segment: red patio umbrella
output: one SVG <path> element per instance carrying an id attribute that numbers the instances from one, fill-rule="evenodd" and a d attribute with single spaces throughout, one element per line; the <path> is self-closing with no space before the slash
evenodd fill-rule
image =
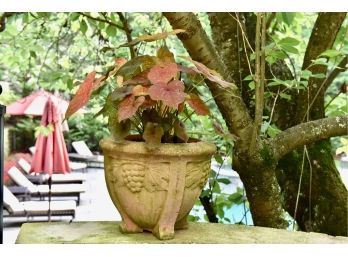
<path id="1" fill-rule="evenodd" d="M 49 174 L 49 216 L 50 221 L 51 180 L 51 176 L 53 172 L 58 173 L 66 173 L 71 171 L 69 164 L 69 159 L 66 147 L 62 130 L 61 116 L 56 105 L 49 96 L 44 109 L 41 121 L 41 126 L 47 126 L 51 123 L 53 130 L 47 136 L 40 134 L 37 139 L 35 144 L 36 150 L 33 157 L 32 161 L 31 172 L 35 172 L 40 173 L 44 172 Z"/>
<path id="2" fill-rule="evenodd" d="M 48 126 L 50 123 L 53 127 L 53 131 L 47 136 L 40 134 L 37 139 L 35 145 L 36 151 L 33 157 L 31 169 L 31 172 L 45 172 L 49 174 L 56 173 L 65 173 L 70 172 L 69 159 L 62 131 L 61 116 L 59 112 L 56 104 L 52 100 L 50 96 L 46 103 L 41 121 L 41 126 Z"/>
<path id="3" fill-rule="evenodd" d="M 14 115 L 28 115 L 39 116 L 43 115 L 44 109 L 46 103 L 49 98 L 59 106 L 59 110 L 61 113 L 65 113 L 69 103 L 66 101 L 44 90 L 38 90 L 30 95 L 19 100 L 13 103 L 7 107 L 7 114 Z"/>

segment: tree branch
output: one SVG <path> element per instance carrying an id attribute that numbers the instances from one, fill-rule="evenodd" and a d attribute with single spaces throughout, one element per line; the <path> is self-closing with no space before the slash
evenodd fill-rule
<path id="1" fill-rule="evenodd" d="M 306 50 L 302 67 L 302 71 L 308 69 L 314 74 L 322 73 L 327 74 L 327 66 L 323 65 L 311 65 L 313 60 L 317 59 L 324 51 L 332 48 L 336 38 L 336 36 L 346 16 L 346 13 L 319 13 L 319 14 L 312 31 Z M 325 91 L 323 86 L 324 78 L 317 78 L 311 77 L 308 82 L 307 90 L 301 90 L 296 102 L 297 106 L 296 110 L 296 114 L 293 120 L 293 125 L 301 123 L 307 117 L 309 121 L 323 117 L 323 110 L 319 111 L 319 106 L 323 107 L 321 102 Z M 312 101 L 311 108 L 308 107 Z"/>
<path id="2" fill-rule="evenodd" d="M 209 222 L 214 223 L 218 223 L 218 219 L 214 210 L 211 200 L 208 196 L 203 196 L 205 197 L 199 197 L 200 200 L 203 206 L 208 218 Z"/>
<path id="3" fill-rule="evenodd" d="M 124 16 L 122 12 L 117 12 L 118 15 L 121 22 L 122 22 L 124 30 L 125 31 L 128 43 L 132 41 L 133 40 L 131 34 L 132 30 L 129 27 L 127 19 Z M 131 58 L 134 58 L 136 56 L 136 52 L 133 45 L 129 45 L 129 47 Z"/>
<path id="4" fill-rule="evenodd" d="M 332 137 L 337 136 L 348 135 L 348 115 L 342 116 L 321 119 L 300 124 L 283 131 L 274 138 L 270 140 L 270 143 L 273 147 L 274 158 L 277 160 L 281 159 L 283 156 L 301 146 L 312 143 Z"/>
<path id="5" fill-rule="evenodd" d="M 202 63 L 212 69 L 220 73 L 227 81 L 232 81 L 230 75 L 227 71 L 225 64 L 221 60 L 196 16 L 192 13 L 164 13 L 164 15 L 170 23 L 174 29 L 183 29 L 187 32 L 178 34 L 178 37 L 183 43 L 188 52 L 193 59 Z M 252 121 L 250 115 L 237 87 L 235 85 L 229 88 L 223 88 L 215 83 L 206 82 L 222 114 L 231 133 L 237 135 L 240 139 L 240 141 L 237 140 L 236 144 L 240 143 L 241 141 L 248 142 L 251 135 Z M 245 150 L 247 150 L 249 146 L 244 146 Z"/>
<path id="6" fill-rule="evenodd" d="M 116 23 L 113 22 L 106 19 L 103 19 L 98 17 L 94 17 L 89 15 L 82 12 L 79 12 L 77 13 L 92 20 L 103 22 L 113 26 L 117 27 L 118 29 L 125 30 L 124 28 Z"/>
<path id="7" fill-rule="evenodd" d="M 328 76 L 324 83 L 324 90 L 326 91 L 328 87 L 332 84 L 333 80 L 342 72 L 347 70 L 347 67 L 346 67 L 348 60 L 348 55 L 345 55 L 345 56 L 337 66 Z"/>
<path id="8" fill-rule="evenodd" d="M 255 65 L 255 80 L 256 84 L 255 93 L 255 115 L 253 132 L 250 145 L 250 152 L 254 151 L 256 142 L 259 135 L 263 119 L 264 99 L 264 93 L 265 71 L 265 52 L 266 26 L 265 13 L 258 13 L 257 16 L 255 43 L 255 52 L 256 56 Z"/>

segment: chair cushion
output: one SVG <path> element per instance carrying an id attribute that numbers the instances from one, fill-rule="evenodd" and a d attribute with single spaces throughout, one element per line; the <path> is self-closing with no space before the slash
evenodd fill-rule
<path id="1" fill-rule="evenodd" d="M 76 202 L 74 201 L 69 200 L 65 200 L 63 201 L 51 201 L 49 206 L 49 201 L 29 201 L 23 202 L 21 203 L 23 207 L 27 212 L 32 214 L 36 212 L 48 211 L 49 209 L 53 211 L 76 210 Z"/>
<path id="2" fill-rule="evenodd" d="M 12 167 L 8 172 L 8 174 L 15 183 L 21 186 L 26 187 L 27 187 L 31 194 L 38 193 L 38 189 L 37 186 L 30 182 L 16 167 Z"/>
<path id="3" fill-rule="evenodd" d="M 72 145 L 78 154 L 86 156 L 94 156 L 93 154 L 88 147 L 84 141 L 75 141 L 77 142 L 72 142 Z"/>
<path id="4" fill-rule="evenodd" d="M 73 162 L 69 162 L 70 167 L 72 170 L 76 170 L 85 169 L 87 168 L 87 164 L 85 163 Z"/>
<path id="5" fill-rule="evenodd" d="M 3 187 L 4 191 L 4 204 L 10 212 L 15 214 L 18 213 L 25 211 L 23 207 L 17 198 L 12 194 L 6 186 Z"/>
<path id="6" fill-rule="evenodd" d="M 52 174 L 52 180 L 53 182 L 57 182 L 80 181 L 85 181 L 86 179 L 86 175 L 82 173 L 74 172 L 75 173 L 59 174 Z"/>
<path id="7" fill-rule="evenodd" d="M 51 188 L 51 193 L 54 194 L 58 194 L 63 193 L 61 194 L 72 193 L 82 193 L 86 191 L 86 189 L 85 185 L 81 184 L 53 184 Z M 38 189 L 41 195 L 42 194 L 48 194 L 49 192 L 49 186 L 47 185 L 38 185 Z"/>

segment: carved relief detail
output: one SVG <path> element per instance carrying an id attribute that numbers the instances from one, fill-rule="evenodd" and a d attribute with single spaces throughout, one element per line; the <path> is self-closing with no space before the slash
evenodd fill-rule
<path id="1" fill-rule="evenodd" d="M 185 186 L 186 188 L 190 188 L 193 189 L 198 188 L 203 189 L 208 179 L 211 168 L 211 163 L 209 159 L 208 161 L 192 162 L 188 162 L 187 165 L 185 181 L 186 181 Z"/>
<path id="2" fill-rule="evenodd" d="M 169 163 L 162 162 L 160 163 L 153 163 L 151 167 L 149 167 L 145 176 L 145 186 L 146 190 L 150 192 L 161 191 L 168 191 L 169 181 Z"/>
<path id="3" fill-rule="evenodd" d="M 140 192 L 142 189 L 144 184 L 144 180 L 146 172 L 148 171 L 145 165 L 138 163 L 123 163 L 121 166 L 122 171 L 122 175 L 124 183 L 131 192 L 136 193 Z"/>
<path id="4" fill-rule="evenodd" d="M 158 163 L 153 163 L 149 166 L 148 166 L 142 162 L 133 162 L 128 160 L 126 161 L 113 160 L 112 166 L 112 172 L 110 175 L 110 180 L 118 187 L 125 186 L 133 193 L 137 193 L 141 192 L 144 187 L 148 192 L 163 191 L 167 191 L 169 183 L 169 163 L 164 162 Z"/>

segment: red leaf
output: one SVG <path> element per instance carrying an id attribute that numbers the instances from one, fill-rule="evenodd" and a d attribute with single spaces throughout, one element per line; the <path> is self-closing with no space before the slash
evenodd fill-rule
<path id="1" fill-rule="evenodd" d="M 94 87 L 94 81 L 96 73 L 94 70 L 93 72 L 89 73 L 84 81 L 80 86 L 77 92 L 70 102 L 67 110 L 65 114 L 65 118 L 67 119 L 68 118 L 87 103 L 90 97 Z"/>
<path id="2" fill-rule="evenodd" d="M 120 122 L 123 120 L 131 118 L 137 111 L 140 105 L 145 101 L 145 97 L 143 96 L 141 96 L 135 99 L 136 98 L 132 95 L 129 96 L 122 100 L 118 107 L 118 121 Z"/>
<path id="3" fill-rule="evenodd" d="M 229 87 L 233 85 L 235 85 L 234 84 L 224 80 L 223 79 L 220 74 L 215 71 L 210 69 L 203 64 L 195 61 L 191 59 L 186 57 L 181 57 L 183 58 L 190 61 L 191 62 L 196 66 L 192 68 L 195 72 L 196 72 L 201 74 L 208 79 L 222 86 L 223 87 Z"/>
<path id="4" fill-rule="evenodd" d="M 183 102 L 184 102 L 186 95 L 187 94 L 183 92 L 185 87 L 184 86 L 183 82 L 182 82 L 178 80 L 174 80 L 169 83 L 170 84 L 163 83 L 159 83 L 154 85 L 149 88 L 149 94 L 152 100 L 161 100 L 165 104 L 176 109 L 178 109 L 178 105 Z"/>
<path id="5" fill-rule="evenodd" d="M 104 80 L 105 80 L 106 77 L 105 76 L 101 76 L 101 77 L 95 80 L 94 79 L 93 86 L 93 91 L 99 88 L 100 87 L 100 83 Z"/>
<path id="6" fill-rule="evenodd" d="M 197 73 L 193 68 L 187 67 L 183 65 L 179 64 L 177 64 L 177 67 L 180 72 L 183 72 L 189 74 L 197 74 Z"/>
<path id="7" fill-rule="evenodd" d="M 176 74 L 178 72 L 177 65 L 176 63 L 166 63 L 162 65 L 159 65 L 161 64 L 156 65 L 150 69 L 148 76 L 147 76 L 149 80 L 150 80 L 152 84 L 162 83 L 166 83 L 172 79 Z"/>
<path id="8" fill-rule="evenodd" d="M 187 100 L 187 103 L 191 106 L 189 107 L 193 108 L 198 115 L 208 115 L 210 114 L 210 110 L 209 109 L 201 99 L 196 95 L 192 93 L 189 94 L 190 98 L 190 99 Z"/>

